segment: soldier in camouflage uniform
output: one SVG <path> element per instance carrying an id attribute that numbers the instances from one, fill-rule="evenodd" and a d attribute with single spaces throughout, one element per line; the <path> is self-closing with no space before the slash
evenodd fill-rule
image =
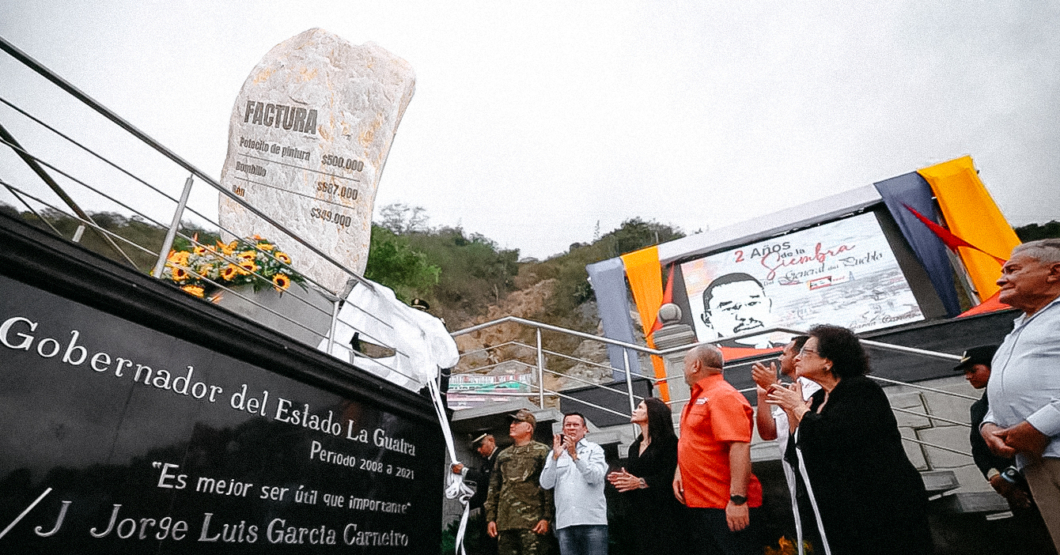
<path id="1" fill-rule="evenodd" d="M 498 537 L 498 551 L 500 555 L 544 555 L 548 552 L 549 541 L 544 535 L 548 532 L 549 522 L 553 517 L 553 497 L 551 491 L 539 487 L 540 475 L 551 449 L 545 445 L 532 440 L 536 419 L 529 410 L 523 409 L 511 417 L 510 435 L 515 443 L 498 455 L 490 481 L 488 496 L 485 505 L 489 536 Z"/>

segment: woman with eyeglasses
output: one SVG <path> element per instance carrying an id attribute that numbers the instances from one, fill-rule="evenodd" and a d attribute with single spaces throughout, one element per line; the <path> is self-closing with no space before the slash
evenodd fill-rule
<path id="1" fill-rule="evenodd" d="M 870 370 L 866 353 L 854 333 L 846 328 L 823 325 L 811 328 L 808 341 L 795 359 L 796 373 L 821 385 L 821 389 L 805 403 L 797 383 L 788 388 L 777 386 L 770 391 L 767 401 L 782 408 L 787 415 L 794 440 L 789 442 L 787 458 L 802 457 L 817 500 L 832 555 L 901 554 L 929 554 L 934 551 L 927 519 L 927 496 L 922 478 L 905 453 L 895 417 L 881 387 L 866 376 Z"/>

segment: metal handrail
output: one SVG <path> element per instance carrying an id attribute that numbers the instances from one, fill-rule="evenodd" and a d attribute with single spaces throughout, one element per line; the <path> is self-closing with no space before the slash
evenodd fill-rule
<path id="1" fill-rule="evenodd" d="M 965 423 L 941 417 L 931 415 L 897 407 L 892 407 L 892 411 L 894 411 L 925 418 L 931 420 L 936 420 L 952 424 L 970 428 L 972 426 L 968 423 Z"/>
<path id="2" fill-rule="evenodd" d="M 903 435 L 902 439 L 906 441 L 933 448 L 942 450 L 972 458 L 972 454 L 936 444 L 917 439 L 905 437 Z"/>
<path id="3" fill-rule="evenodd" d="M 32 165 L 38 163 L 60 174 L 88 190 L 140 217 L 149 225 L 168 230 L 166 240 L 160 252 L 137 244 L 119 235 L 106 230 L 83 217 L 74 218 L 81 225 L 73 240 L 77 242 L 84 227 L 100 231 L 104 240 L 117 239 L 149 254 L 157 254 L 156 267 L 165 262 L 169 241 L 178 235 L 201 246 L 197 241 L 178 231 L 185 210 L 211 223 L 223 232 L 236 235 L 194 208 L 184 205 L 195 176 L 283 234 L 303 245 L 306 249 L 354 279 L 346 285 L 356 282 L 374 291 L 374 285 L 304 239 L 223 187 L 215 180 L 22 51 L 0 36 L 0 49 L 62 90 L 191 174 L 185 184 L 180 201 L 27 111 L 0 97 L 0 102 L 64 140 L 177 205 L 171 224 L 165 224 L 30 153 L 12 140 L 0 140 Z M 332 353 L 336 324 L 340 321 L 339 314 L 342 293 L 335 292 L 305 276 L 333 306 L 332 310 L 324 310 L 305 299 L 295 297 L 312 310 L 326 315 L 331 321 L 330 332 L 321 332 L 235 291 L 196 273 L 192 268 L 189 273 L 199 277 L 229 294 L 234 295 L 309 333 L 314 337 L 327 339 L 327 353 Z M 62 213 L 66 212 L 4 181 L 2 186 L 61 237 L 61 234 L 27 202 L 27 198 Z M 363 337 L 383 346 L 387 343 L 371 336 L 359 329 Z M 385 364 L 377 362 L 380 367 L 411 378 L 404 373 Z M 375 314 L 365 314 L 388 327 L 392 327 L 389 323 L 381 321 Z M 398 355 L 404 354 L 399 348 L 390 347 Z M 56 192 L 62 197 L 65 193 L 61 189 Z M 364 313 L 362 308 L 352 307 Z"/>
<path id="4" fill-rule="evenodd" d="M 0 138 L 0 142 L 23 153 L 67 178 L 105 197 L 133 213 L 142 217 L 147 221 L 163 229 L 167 227 L 139 211 L 98 191 L 79 179 L 23 150 L 7 142 Z M 322 338 L 325 336 L 303 324 L 259 303 L 252 299 L 243 295 L 231 288 L 198 274 L 193 269 L 188 272 L 197 275 L 219 289 L 232 294 L 286 321 Z M 157 254 L 151 249 L 103 228 L 91 220 L 87 220 L 75 214 L 71 216 L 84 225 L 148 254 Z M 5 187 L 15 190 L 43 205 L 54 210 L 61 209 L 11 185 L 4 182 Z M 203 245 L 180 232 L 180 236 L 200 246 Z M 302 299 L 297 299 L 316 311 L 318 309 Z M 266 278 L 253 274 L 257 279 L 265 280 Z M 219 255 L 230 262 L 235 261 Z"/>
<path id="5" fill-rule="evenodd" d="M 870 374 L 866 377 L 894 385 L 898 385 L 931 392 L 975 401 L 979 400 L 979 398 L 958 393 L 916 384 L 904 382 L 876 376 Z"/>
<path id="6" fill-rule="evenodd" d="M 513 316 L 512 315 L 450 333 L 454 337 L 509 323 L 521 324 L 536 329 L 539 338 L 541 331 L 550 331 L 597 342 L 617 346 L 637 352 L 657 356 L 664 356 L 689 350 L 700 345 L 716 343 L 720 340 L 702 342 L 660 350 L 581 332 Z M 960 360 L 961 356 L 864 339 L 860 339 L 863 345 L 918 356 L 923 356 L 954 361 Z M 972 400 L 978 399 L 960 393 L 868 375 L 874 379 L 891 384 L 904 386 L 943 395 Z M 570 399 L 626 418 L 632 414 L 634 396 L 631 385 L 627 382 L 626 396 L 630 398 L 630 414 L 625 414 L 553 391 L 556 396 Z M 626 369 L 616 368 L 543 349 L 537 346 L 539 358 L 547 354 L 598 366 L 611 368 L 613 372 L 626 374 L 627 381 L 631 373 Z M 893 411 L 925 418 L 930 420 L 968 427 L 969 424 L 933 415 L 892 407 Z M 800 334 L 804 331 L 778 327 L 741 334 L 736 338 L 755 336 L 777 332 Z M 969 453 L 916 439 L 903 436 L 903 440 L 969 457 Z M 479 352 L 511 344 L 527 348 L 533 347 L 517 341 L 509 341 L 500 345 L 472 351 Z M 655 384 L 663 383 L 681 376 L 671 376 L 660 378 L 644 376 Z M 570 376 L 565 377 L 593 385 L 598 388 L 621 393 L 617 390 Z M 771 353 L 740 360 L 744 363 L 776 356 Z M 690 399 L 670 400 L 668 405 L 678 405 Z M 753 387 L 738 390 L 742 393 L 754 391 Z M 564 375 L 548 369 L 549 373 Z M 624 352 L 628 362 L 628 350 Z M 533 366 L 523 362 L 528 368 Z M 470 369 L 466 372 L 472 372 L 477 369 Z"/>
<path id="7" fill-rule="evenodd" d="M 496 345 L 491 346 L 487 346 L 482 348 L 464 352 L 463 355 L 468 355 L 482 352 L 486 352 L 503 347 L 514 344 L 522 345 L 526 346 L 523 344 L 513 340 L 514 341 L 509 341 Z"/>
<path id="8" fill-rule="evenodd" d="M 614 367 L 608 364 L 607 365 L 553 351 L 546 349 L 541 349 L 544 354 L 551 355 L 600 368 L 605 368 L 614 372 L 624 372 L 624 369 Z M 463 356 L 481 352 L 485 352 L 507 346 L 515 346 L 527 349 L 532 349 L 536 351 L 536 347 L 514 340 L 492 346 L 465 352 L 460 355 Z M 486 369 L 495 367 L 506 362 L 520 362 L 528 366 L 533 366 L 517 359 L 509 359 L 509 360 L 482 366 L 478 366 L 458 372 L 454 372 L 454 375 L 470 373 Z M 645 379 L 653 381 L 657 381 L 660 379 L 649 376 L 641 376 Z M 587 384 L 598 385 L 594 382 L 580 380 Z M 558 373 L 558 375 L 567 375 Z"/>
<path id="9" fill-rule="evenodd" d="M 67 135 L 23 109 L 1 97 L 0 102 L 82 150 L 170 201 L 176 203 L 180 201 L 153 185 Z M 3 141 L 10 147 L 24 154 L 37 162 L 45 165 L 70 179 L 130 211 L 163 228 L 166 226 L 137 211 L 66 173 L 54 166 L 27 152 L 19 146 Z M 179 222 L 179 216 L 182 211 L 186 210 L 215 225 L 222 231 L 235 236 L 237 234 L 216 222 L 211 221 L 209 217 L 191 207 L 179 207 L 174 216 L 175 222 L 170 226 L 170 232 L 174 233 Z M 306 276 L 308 280 L 322 290 L 328 290 L 325 286 Z M 159 259 L 160 264 L 164 259 L 163 252 L 159 252 Z M 314 310 L 320 310 L 308 303 L 304 303 Z M 267 256 L 273 257 L 271 253 L 260 251 Z M 186 235 L 180 234 L 183 238 L 191 240 Z M 190 189 L 185 186 L 185 192 Z"/>
<path id="10" fill-rule="evenodd" d="M 221 186 L 219 182 L 140 130 L 33 58 L 0 36 L 0 49 L 104 117 L 120 127 L 162 155 L 210 185 L 219 192 L 298 242 L 315 254 L 367 287 L 375 289 L 371 283 L 281 224 L 251 205 L 234 193 Z"/>
<path id="11" fill-rule="evenodd" d="M 553 375 L 562 376 L 570 380 L 572 380 L 592 386 L 598 386 L 601 391 L 609 391 L 619 395 L 626 395 L 624 392 L 606 387 L 604 387 L 600 384 L 556 371 L 545 368 L 544 371 Z"/>
<path id="12" fill-rule="evenodd" d="M 517 363 L 530 368 L 534 368 L 534 365 L 518 359 L 511 359 L 502 361 L 472 368 L 465 371 L 456 372 L 452 375 L 459 375 L 469 373 L 474 373 L 494 368 L 505 363 Z"/>

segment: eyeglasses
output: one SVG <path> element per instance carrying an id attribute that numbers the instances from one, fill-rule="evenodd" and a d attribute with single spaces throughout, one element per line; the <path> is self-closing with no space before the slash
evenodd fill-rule
<path id="1" fill-rule="evenodd" d="M 799 351 L 799 355 L 801 356 L 805 356 L 809 354 L 819 355 L 818 351 L 811 349 L 806 348 L 804 347 Z"/>

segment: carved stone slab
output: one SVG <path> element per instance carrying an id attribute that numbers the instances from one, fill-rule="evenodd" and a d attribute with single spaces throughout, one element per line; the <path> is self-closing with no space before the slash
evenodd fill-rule
<path id="1" fill-rule="evenodd" d="M 414 92 L 415 76 L 410 64 L 371 42 L 358 46 L 316 27 L 287 40 L 271 49 L 246 79 L 233 107 L 227 156 L 220 179 L 223 186 L 358 274 L 362 274 L 367 261 L 374 201 L 380 177 L 400 120 Z M 349 276 L 223 195 L 219 207 L 221 227 L 242 238 L 257 234 L 276 242 L 293 258 L 294 268 L 332 291 L 341 292 Z"/>

